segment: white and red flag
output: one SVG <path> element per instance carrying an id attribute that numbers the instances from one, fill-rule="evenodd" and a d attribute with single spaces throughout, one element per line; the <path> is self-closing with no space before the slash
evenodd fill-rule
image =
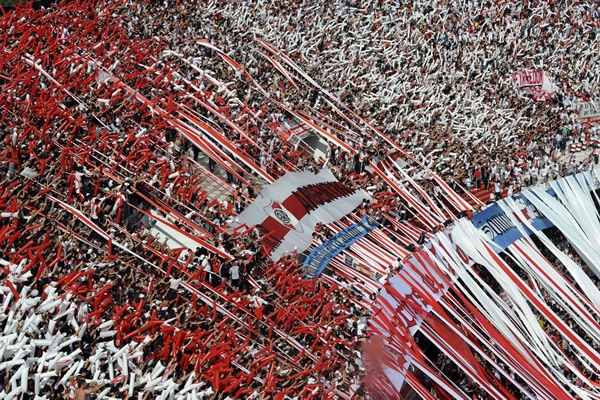
<path id="1" fill-rule="evenodd" d="M 576 116 L 577 120 L 590 123 L 599 122 L 600 120 L 600 105 L 593 101 L 589 101 L 587 102 L 579 102 L 577 106 L 577 111 Z"/>
<path id="2" fill-rule="evenodd" d="M 296 250 L 300 253 L 310 246 L 315 225 L 319 222 L 325 224 L 332 222 L 348 214 L 361 204 L 363 200 L 371 197 L 363 191 L 351 188 L 338 181 L 329 170 L 323 169 L 317 174 L 308 171 L 298 172 L 289 172 L 273 183 L 263 188 L 256 200 L 238 217 L 239 225 L 254 226 L 260 226 L 266 233 L 262 241 L 263 250 L 272 260 L 278 260 L 283 254 Z"/>
<path id="3" fill-rule="evenodd" d="M 529 86 L 540 86 L 543 84 L 544 76 L 544 71 L 540 70 L 524 70 L 520 71 L 514 72 L 511 76 L 515 82 L 518 88 Z"/>
<path id="4" fill-rule="evenodd" d="M 525 90 L 532 95 L 532 98 L 536 101 L 546 101 L 556 97 L 555 91 L 556 93 L 557 88 L 543 70 L 521 70 L 513 73 L 511 76 L 518 88 Z"/>

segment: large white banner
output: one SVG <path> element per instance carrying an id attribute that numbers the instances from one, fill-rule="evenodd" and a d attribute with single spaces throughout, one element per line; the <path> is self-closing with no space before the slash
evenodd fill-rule
<path id="1" fill-rule="evenodd" d="M 273 260 L 277 260 L 286 253 L 294 250 L 301 252 L 307 249 L 311 244 L 315 225 L 319 222 L 325 224 L 332 222 L 350 213 L 365 199 L 370 198 L 368 194 L 362 190 L 356 190 L 345 185 L 338 181 L 329 170 L 323 169 L 316 175 L 308 171 L 298 172 L 289 172 L 275 182 L 264 188 L 252 204 L 238 217 L 240 225 L 244 224 L 249 227 L 259 225 L 265 235 L 262 241 L 263 249 Z"/>
<path id="2" fill-rule="evenodd" d="M 577 109 L 577 119 L 581 121 L 590 122 L 596 122 L 600 121 L 600 105 L 594 102 L 579 102 Z"/>

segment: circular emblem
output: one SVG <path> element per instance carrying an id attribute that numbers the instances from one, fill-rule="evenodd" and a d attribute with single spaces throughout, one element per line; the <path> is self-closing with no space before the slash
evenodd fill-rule
<path id="1" fill-rule="evenodd" d="M 290 224 L 291 221 L 289 216 L 288 215 L 284 210 L 280 209 L 274 209 L 273 211 L 276 218 L 283 224 Z"/>

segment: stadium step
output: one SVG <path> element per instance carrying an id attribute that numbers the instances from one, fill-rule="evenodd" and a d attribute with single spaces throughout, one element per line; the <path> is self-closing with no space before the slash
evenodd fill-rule
<path id="1" fill-rule="evenodd" d="M 489 190 L 485 190 L 485 188 L 483 185 L 478 189 L 472 189 L 470 194 L 477 198 L 484 203 L 488 202 L 493 191 L 493 185 L 490 185 Z M 463 192 L 462 196 L 466 201 L 474 207 L 477 203 Z M 504 189 L 501 194 L 501 198 L 507 197 L 508 190 Z"/>
<path id="2" fill-rule="evenodd" d="M 226 182 L 226 173 L 219 166 L 215 166 L 214 173 L 209 172 L 208 157 L 200 151 L 197 162 L 200 166 L 193 169 L 200 179 L 198 185 L 207 192 L 209 200 L 217 199 L 221 201 L 225 200 L 228 196 L 233 194 L 233 190 Z"/>

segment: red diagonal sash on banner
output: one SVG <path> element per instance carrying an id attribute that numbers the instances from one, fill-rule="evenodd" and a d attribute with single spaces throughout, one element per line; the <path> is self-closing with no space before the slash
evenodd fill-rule
<path id="1" fill-rule="evenodd" d="M 280 203 L 273 203 L 274 216 L 269 215 L 260 224 L 269 235 L 264 237 L 262 242 L 265 253 L 270 254 L 279 244 L 283 239 L 294 227 L 287 213 L 290 212 L 297 221 L 301 221 L 303 217 L 320 206 L 340 198 L 353 194 L 354 190 L 338 181 L 330 181 L 299 187 Z"/>

